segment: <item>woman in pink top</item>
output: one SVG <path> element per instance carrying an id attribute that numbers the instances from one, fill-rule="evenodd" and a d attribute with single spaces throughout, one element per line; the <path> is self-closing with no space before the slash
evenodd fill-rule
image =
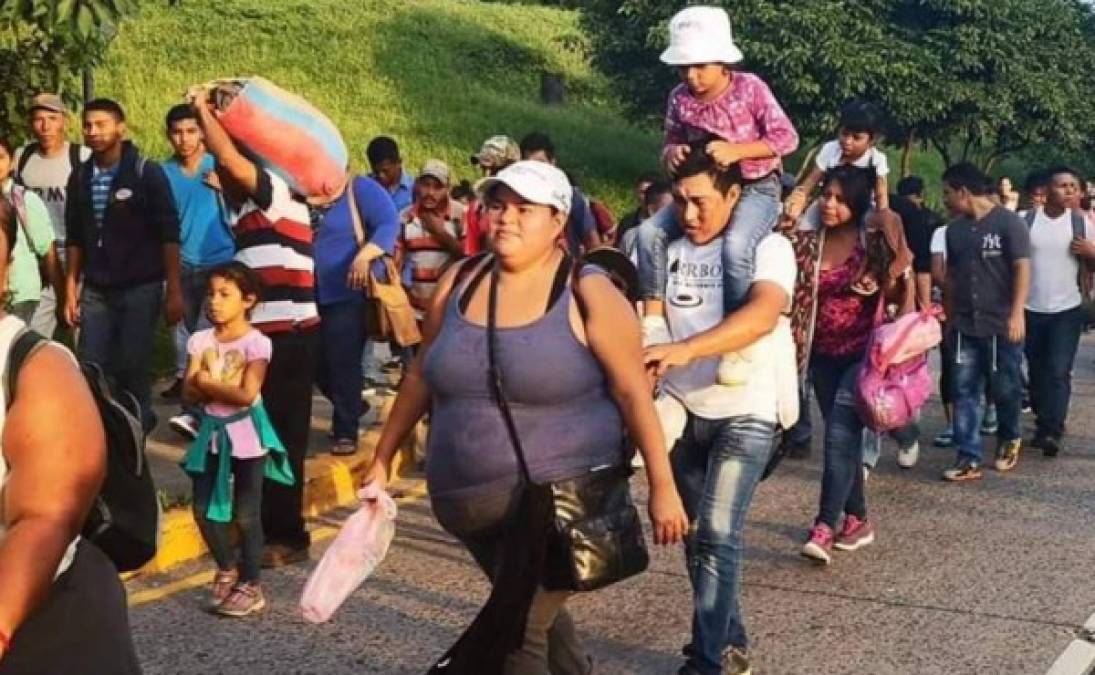
<path id="1" fill-rule="evenodd" d="M 272 351 L 270 339 L 250 326 L 248 316 L 258 301 L 258 275 L 241 263 L 233 262 L 211 271 L 208 293 L 210 319 L 214 327 L 194 334 L 188 342 L 189 361 L 183 389 L 184 400 L 191 404 L 204 404 L 200 430 L 182 465 L 194 480 L 193 511 L 200 531 L 219 568 L 213 580 L 211 608 L 223 616 L 242 617 L 262 610 L 266 606 L 259 582 L 263 535 L 260 513 L 264 477 L 289 485 L 294 481 L 285 450 L 274 431 L 259 397 Z M 239 571 L 228 531 L 233 519 L 240 531 Z"/>
<path id="2" fill-rule="evenodd" d="M 781 157 L 795 151 L 799 141 L 795 128 L 765 82 L 754 74 L 733 69 L 743 56 L 733 41 L 729 18 L 722 8 L 697 6 L 683 9 L 670 22 L 670 47 L 660 56 L 663 62 L 678 69 L 683 82 L 670 92 L 665 127 L 666 132 L 663 159 L 671 174 L 697 142 L 723 168 L 739 162 L 746 184 L 723 242 L 724 305 L 729 312 L 744 302 L 753 278 L 755 245 L 774 227 L 780 211 L 781 184 L 780 179 Z M 683 234 L 671 208 L 665 208 L 641 225 L 639 235 L 640 293 L 647 302 L 644 329 L 648 343 L 666 341 L 662 304 L 667 278 L 667 243 Z M 720 368 L 720 380 L 726 376 Z"/>

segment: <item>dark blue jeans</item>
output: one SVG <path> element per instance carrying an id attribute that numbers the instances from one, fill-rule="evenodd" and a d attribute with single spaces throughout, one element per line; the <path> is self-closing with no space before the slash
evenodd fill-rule
<path id="1" fill-rule="evenodd" d="M 211 266 L 193 266 L 183 263 L 180 270 L 180 281 L 184 305 L 183 320 L 176 326 L 174 332 L 178 373 L 181 378 L 185 374 L 188 360 L 187 343 L 190 336 L 211 326 L 205 311 L 210 272 L 215 268 Z M 183 405 L 181 410 L 197 417 L 201 414 L 201 406 L 189 406 Z"/>
<path id="2" fill-rule="evenodd" d="M 958 332 L 955 337 L 955 361 L 953 370 L 952 393 L 955 409 L 954 436 L 959 458 L 980 463 L 983 458 L 983 446 L 980 433 L 982 393 L 987 379 L 991 401 L 995 403 L 998 421 L 997 437 L 1002 444 L 1020 438 L 1020 418 L 1022 390 L 1020 372 L 1022 353 L 1020 345 L 1009 342 L 1006 336 L 974 337 Z"/>
<path id="3" fill-rule="evenodd" d="M 364 305 L 358 300 L 319 306 L 320 318 L 320 344 L 316 383 L 323 395 L 331 401 L 333 407 L 332 432 L 335 439 L 356 441 L 358 437 L 359 421 L 364 412 L 362 398 L 363 378 L 361 364 L 361 355 L 366 341 Z"/>
<path id="4" fill-rule="evenodd" d="M 713 420 L 696 417 L 690 413 L 683 434 L 673 448 L 670 460 L 686 512 L 693 525 L 686 543 L 687 564 L 694 597 L 691 646 L 687 649 L 689 669 L 704 675 L 721 673 L 721 655 L 729 647 L 747 649 L 747 637 L 740 607 L 740 593 L 744 546 L 743 531 L 748 510 L 761 475 L 771 453 L 776 432 L 775 424 L 744 416 Z"/>
<path id="5" fill-rule="evenodd" d="M 82 290 L 80 302 L 81 313 L 79 359 L 98 363 L 118 386 L 132 393 L 140 404 L 143 426 L 146 433 L 155 427 L 156 419 L 151 407 L 150 384 L 156 322 L 161 314 L 164 291 L 163 282 L 158 281 L 125 288 L 102 289 L 86 283 Z"/>
<path id="6" fill-rule="evenodd" d="M 795 424 L 786 432 L 791 443 L 798 445 L 810 445 L 812 437 L 812 422 L 810 412 L 811 397 L 810 392 L 811 384 L 807 381 L 800 386 L 799 394 L 800 400 L 800 410 L 799 417 Z"/>
<path id="7" fill-rule="evenodd" d="M 1026 311 L 1026 344 L 1025 349 L 1030 377 L 1030 397 L 1036 420 L 1038 433 L 1059 439 L 1064 433 L 1071 391 L 1071 380 L 1073 365 L 1085 319 L 1082 306 L 1061 312 L 1051 314 Z"/>
<path id="8" fill-rule="evenodd" d="M 823 477 L 817 522 L 823 523 L 836 530 L 843 513 L 863 518 L 867 517 L 862 468 L 863 459 L 862 432 L 864 426 L 855 407 L 855 394 L 856 378 L 862 362 L 863 354 L 839 357 L 814 354 L 810 363 L 810 377 L 825 424 Z"/>
<path id="9" fill-rule="evenodd" d="M 239 578 L 242 582 L 259 581 L 264 537 L 261 516 L 265 457 L 248 459 L 232 458 L 233 492 L 233 520 L 240 533 Z M 206 473 L 193 477 L 193 514 L 203 538 L 219 569 L 224 571 L 236 569 L 237 557 L 230 538 L 231 524 L 209 520 L 206 515 L 215 482 L 218 460 L 214 454 L 206 460 Z"/>

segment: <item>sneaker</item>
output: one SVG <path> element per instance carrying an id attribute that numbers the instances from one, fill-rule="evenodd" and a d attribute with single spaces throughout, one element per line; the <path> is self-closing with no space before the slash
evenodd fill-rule
<path id="1" fill-rule="evenodd" d="M 827 565 L 831 563 L 831 553 L 834 537 L 832 529 L 823 523 L 817 523 L 810 531 L 808 540 L 803 547 L 801 551 L 802 555 L 815 561 L 821 564 Z"/>
<path id="2" fill-rule="evenodd" d="M 873 527 L 868 520 L 859 518 L 853 515 L 846 515 L 840 532 L 836 535 L 833 546 L 842 551 L 853 551 L 874 542 L 875 536 Z"/>
<path id="3" fill-rule="evenodd" d="M 867 464 L 862 464 L 863 482 L 867 482 L 870 476 L 871 472 L 871 467 Z"/>
<path id="4" fill-rule="evenodd" d="M 747 656 L 745 652 L 737 648 L 731 648 L 724 652 L 722 658 L 721 671 L 722 675 L 751 675 L 751 667 Z"/>
<path id="5" fill-rule="evenodd" d="M 959 459 L 954 466 L 944 471 L 942 476 L 944 480 L 952 482 L 959 482 L 980 479 L 983 475 L 980 464 L 974 461 L 966 459 Z"/>
<path id="6" fill-rule="evenodd" d="M 335 456 L 350 456 L 356 454 L 357 450 L 357 440 L 346 438 L 336 439 L 331 448 L 331 454 Z"/>
<path id="7" fill-rule="evenodd" d="M 899 448 L 897 462 L 900 467 L 908 469 L 914 467 L 918 460 L 919 456 L 919 442 L 917 441 L 907 448 Z"/>
<path id="8" fill-rule="evenodd" d="M 227 598 L 237 583 L 238 579 L 238 573 L 234 570 L 224 571 L 219 569 L 215 575 L 210 588 L 210 596 L 209 609 L 215 611 Z"/>
<path id="9" fill-rule="evenodd" d="M 169 426 L 176 432 L 189 440 L 194 440 L 198 437 L 199 422 L 195 416 L 186 413 L 170 417 Z"/>
<path id="10" fill-rule="evenodd" d="M 253 582 L 235 584 L 229 596 L 216 608 L 216 613 L 223 616 L 239 618 L 260 612 L 265 608 L 266 602 L 260 586 Z"/>
<path id="11" fill-rule="evenodd" d="M 1017 439 L 1007 442 L 1001 442 L 998 446 L 996 454 L 995 467 L 997 471 L 1004 472 L 1009 471 L 1014 468 L 1018 461 L 1021 448 L 1021 439 Z"/>
<path id="12" fill-rule="evenodd" d="M 933 444 L 934 446 L 940 448 L 948 448 L 953 447 L 954 443 L 953 428 L 949 427 L 934 437 Z"/>
<path id="13" fill-rule="evenodd" d="M 181 397 L 183 385 L 183 378 L 177 377 L 169 387 L 161 392 L 161 397 L 166 400 L 172 401 L 179 400 Z"/>
<path id="14" fill-rule="evenodd" d="M 995 405 L 989 405 L 985 407 L 981 428 L 981 435 L 992 435 L 996 433 L 998 429 L 998 423 L 996 409 Z"/>
<path id="15" fill-rule="evenodd" d="M 1024 395 L 1021 400 L 1021 412 L 1028 414 L 1032 412 L 1032 407 L 1029 396 Z"/>

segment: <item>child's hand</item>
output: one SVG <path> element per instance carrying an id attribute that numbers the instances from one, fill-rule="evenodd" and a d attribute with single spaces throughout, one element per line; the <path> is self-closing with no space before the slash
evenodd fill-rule
<path id="1" fill-rule="evenodd" d="M 742 158 L 737 145 L 726 141 L 713 141 L 708 143 L 705 149 L 707 154 L 720 168 L 725 169 L 737 162 Z"/>
<path id="2" fill-rule="evenodd" d="M 688 155 L 690 149 L 688 145 L 682 144 L 670 146 L 666 156 L 666 162 L 670 170 L 676 170 Z"/>
<path id="3" fill-rule="evenodd" d="M 785 217 L 793 222 L 797 220 L 802 214 L 806 204 L 807 198 L 806 194 L 803 190 L 796 188 L 788 197 L 784 204 L 783 212 Z"/>

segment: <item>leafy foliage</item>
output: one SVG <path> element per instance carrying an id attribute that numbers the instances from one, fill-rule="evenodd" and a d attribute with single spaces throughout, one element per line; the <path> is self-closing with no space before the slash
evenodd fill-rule
<path id="1" fill-rule="evenodd" d="M 0 133 L 8 135 L 22 130 L 30 98 L 41 91 L 59 92 L 71 104 L 78 102 L 78 85 L 82 71 L 99 63 L 103 57 L 108 43 L 122 17 L 132 10 L 131 0 L 0 0 Z"/>

